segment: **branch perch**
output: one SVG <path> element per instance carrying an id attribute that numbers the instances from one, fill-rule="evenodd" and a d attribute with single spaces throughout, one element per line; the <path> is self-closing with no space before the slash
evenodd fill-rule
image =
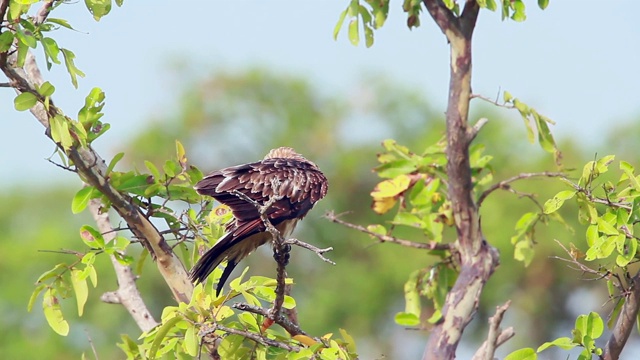
<path id="1" fill-rule="evenodd" d="M 362 226 L 354 224 L 341 220 L 333 211 L 329 211 L 323 216 L 331 221 L 375 237 L 382 242 L 392 243 L 407 247 L 430 250 L 450 250 L 450 244 L 437 243 L 434 240 L 427 243 L 423 243 L 411 241 L 373 232 Z"/>
<path id="2" fill-rule="evenodd" d="M 282 199 L 282 196 L 276 196 L 272 197 L 264 204 L 260 204 L 241 192 L 234 190 L 232 193 L 239 198 L 250 203 L 255 206 L 266 229 L 272 236 L 274 258 L 277 264 L 276 287 L 275 291 L 276 295 L 273 306 L 267 317 L 271 321 L 263 323 L 263 330 L 267 328 L 280 316 L 284 300 L 286 285 L 285 281 L 287 276 L 286 271 L 286 266 L 288 262 L 290 254 L 291 246 L 285 242 L 281 233 L 271 222 L 268 217 L 267 212 L 274 203 Z"/>

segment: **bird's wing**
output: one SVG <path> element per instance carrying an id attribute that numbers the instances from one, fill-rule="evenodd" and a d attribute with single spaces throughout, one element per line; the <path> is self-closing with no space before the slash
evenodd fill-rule
<path id="1" fill-rule="evenodd" d="M 268 216 L 275 224 L 286 219 L 303 217 L 315 203 L 325 196 L 327 191 L 327 179 L 315 166 L 310 163 L 293 159 L 274 158 L 256 162 L 227 168 L 210 173 L 197 183 L 195 188 L 199 193 L 211 196 L 220 202 L 229 206 L 239 226 L 244 222 L 253 220 L 260 217 L 258 211 L 254 205 L 232 193 L 238 191 L 262 205 L 268 201 L 272 196 L 281 195 L 282 199 L 274 203 L 268 212 Z"/>

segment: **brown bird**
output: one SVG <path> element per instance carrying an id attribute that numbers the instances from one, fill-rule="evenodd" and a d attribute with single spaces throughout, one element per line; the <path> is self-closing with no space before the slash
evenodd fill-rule
<path id="1" fill-rule="evenodd" d="M 220 263 L 226 259 L 227 263 L 216 289 L 218 294 L 233 270 L 241 260 L 257 248 L 271 240 L 271 235 L 266 228 L 255 205 L 237 196 L 233 191 L 239 191 L 262 206 L 273 197 L 282 197 L 267 210 L 267 217 L 280 232 L 285 239 L 291 235 L 298 221 L 302 219 L 315 204 L 326 195 L 328 187 L 327 179 L 317 166 L 289 147 L 282 147 L 271 150 L 261 161 L 229 167 L 210 173 L 194 186 L 199 194 L 211 196 L 219 202 L 230 207 L 234 218 L 226 227 L 226 234 L 210 249 L 203 255 L 190 272 L 190 277 L 195 283 L 203 282 Z"/>

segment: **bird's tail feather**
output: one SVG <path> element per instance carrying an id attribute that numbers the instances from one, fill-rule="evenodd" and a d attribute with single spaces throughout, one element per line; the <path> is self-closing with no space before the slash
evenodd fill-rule
<path id="1" fill-rule="evenodd" d="M 210 249 L 204 254 L 190 271 L 190 278 L 195 283 L 204 283 L 206 279 L 221 262 L 224 261 L 227 256 L 228 252 L 234 244 L 232 233 L 228 233 L 222 238 Z M 218 294 L 233 269 L 238 264 L 230 258 L 229 261 L 218 284 L 217 289 Z"/>

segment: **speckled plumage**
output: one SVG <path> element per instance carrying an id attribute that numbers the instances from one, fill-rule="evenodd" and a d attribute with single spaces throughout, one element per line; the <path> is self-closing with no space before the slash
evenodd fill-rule
<path id="1" fill-rule="evenodd" d="M 229 205 L 235 219 L 227 227 L 227 233 L 210 249 L 202 257 L 191 271 L 190 276 L 194 282 L 203 282 L 216 267 L 226 259 L 228 263 L 217 285 L 217 294 L 239 261 L 258 247 L 268 242 L 271 238 L 264 225 L 255 206 L 232 193 L 237 190 L 260 204 L 264 204 L 274 195 L 283 196 L 268 209 L 267 214 L 271 222 L 286 238 L 290 236 L 298 220 L 302 219 L 315 204 L 327 194 L 328 181 L 316 165 L 295 152 L 292 148 L 280 147 L 270 151 L 262 161 L 229 167 L 210 173 L 195 185 L 196 192 L 212 197 L 221 203 Z"/>

